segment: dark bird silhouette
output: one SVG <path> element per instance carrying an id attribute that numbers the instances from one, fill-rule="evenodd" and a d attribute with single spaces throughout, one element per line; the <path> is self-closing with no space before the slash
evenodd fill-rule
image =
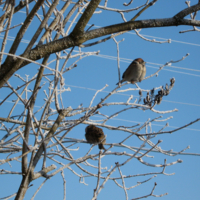
<path id="1" fill-rule="evenodd" d="M 137 82 L 141 82 L 144 78 L 146 74 L 146 69 L 144 60 L 142 58 L 138 58 L 136 59 L 131 63 L 123 74 L 122 79 L 120 82 L 121 83 L 127 81 L 131 82 L 133 84 Z M 118 82 L 117 85 L 119 84 Z"/>
<path id="2" fill-rule="evenodd" d="M 94 125 L 90 125 L 86 127 L 85 132 L 86 132 L 85 137 L 88 143 L 93 144 L 95 144 L 100 143 L 98 144 L 99 148 L 99 149 L 103 149 L 105 150 L 104 146 L 102 145 L 105 144 L 106 141 L 104 133 L 102 129 L 97 127 Z"/>

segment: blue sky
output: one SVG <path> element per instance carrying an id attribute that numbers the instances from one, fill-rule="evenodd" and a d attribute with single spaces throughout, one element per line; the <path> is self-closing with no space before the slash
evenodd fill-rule
<path id="1" fill-rule="evenodd" d="M 142 29 L 140 33 L 149 39 L 154 39 L 161 41 L 171 39 L 171 43 L 160 44 L 146 41 L 136 36 L 134 31 L 132 31 L 116 37 L 116 41 L 125 40 L 119 44 L 120 63 L 121 75 L 133 59 L 140 57 L 146 61 L 147 72 L 146 76 L 153 74 L 162 65 L 172 60 L 176 61 L 180 59 L 188 53 L 191 54 L 184 60 L 166 67 L 159 73 L 158 77 L 153 77 L 145 80 L 137 84 L 143 89 L 149 89 L 170 83 L 170 78 L 174 77 L 176 81 L 174 87 L 168 96 L 164 97 L 162 103 L 155 108 L 160 111 L 172 110 L 177 108 L 178 112 L 161 115 L 148 111 L 131 110 L 121 114 L 108 122 L 108 125 L 117 126 L 122 125 L 127 126 L 131 126 L 137 123 L 143 124 L 147 119 L 157 117 L 162 115 L 164 119 L 173 116 L 173 118 L 168 121 L 169 125 L 167 131 L 184 125 L 199 118 L 200 108 L 199 98 L 200 98 L 199 88 L 200 78 L 200 61 L 199 50 L 200 46 L 199 33 L 194 31 L 180 34 L 179 31 L 191 29 L 191 27 L 183 26 L 177 27 L 153 28 Z M 63 93 L 64 105 L 65 108 L 69 106 L 76 108 L 82 103 L 84 107 L 88 106 L 96 91 L 102 88 L 108 83 L 108 87 L 105 90 L 97 95 L 93 105 L 95 105 L 111 91 L 115 88 L 118 80 L 117 61 L 117 51 L 115 42 L 112 40 L 87 48 L 82 48 L 82 51 L 87 52 L 100 51 L 99 55 L 89 56 L 79 61 L 77 67 L 70 71 L 64 75 L 66 89 L 68 86 L 72 91 Z M 180 159 L 184 162 L 166 168 L 166 174 L 176 173 L 172 176 L 160 175 L 148 182 L 128 191 L 129 199 L 149 194 L 155 182 L 158 184 L 154 192 L 157 195 L 167 193 L 169 194 L 161 198 L 166 200 L 177 199 L 186 200 L 191 199 L 195 200 L 200 199 L 199 189 L 200 181 L 199 165 L 200 166 L 199 156 L 189 155 L 179 155 L 175 157 L 171 157 L 157 153 L 150 153 L 154 158 L 144 158 L 145 161 L 155 164 L 159 164 L 163 163 L 166 158 L 168 163 Z M 200 121 L 184 129 L 171 134 L 160 135 L 153 139 L 153 143 L 160 139 L 163 141 L 160 145 L 164 150 L 168 150 L 172 149 L 177 152 L 185 148 L 189 145 L 191 147 L 185 152 L 200 154 L 199 142 L 200 136 Z M 96 185 L 96 179 L 91 177 L 84 179 L 88 186 L 79 183 L 79 178 L 73 174 L 70 170 L 65 169 L 67 199 L 91 199 Z M 166 1 L 160 0 L 153 6 L 145 11 L 137 20 L 172 17 L 187 6 L 183 0 L 175 1 Z M 63 198 L 63 183 L 61 175 L 59 174 L 47 181 L 37 195 L 35 199 L 48 199 L 50 200 Z M 109 25 L 123 22 L 120 14 L 103 10 L 101 14 L 95 14 L 89 22 L 89 24 L 96 24 L 92 29 Z M 21 179 L 20 175 L 1 175 L 1 181 L 5 184 L 0 189 L 1 198 L 17 191 Z M 125 199 L 124 190 L 116 186 L 114 182 L 111 181 L 106 183 L 98 198 L 99 200 L 104 199 Z M 147 167 L 141 164 L 136 159 L 120 169 L 124 175 L 160 171 L 163 169 L 157 168 Z M 32 24 L 25 35 L 16 54 L 20 55 L 26 47 L 38 25 L 38 19 L 35 18 Z M 119 131 L 113 131 L 103 128 L 104 132 L 107 136 L 107 143 L 119 142 L 129 134 Z M 130 95 L 133 95 L 132 103 L 138 96 L 138 91 L 133 91 L 114 95 L 106 102 L 119 102 L 126 101 Z M 23 77 L 28 73 L 30 79 L 37 71 L 39 66 L 31 64 L 16 72 Z M 84 139 L 84 133 L 86 125 L 81 124 L 69 133 L 67 137 L 73 137 L 79 139 Z M 12 95 L 0 108 L 1 117 L 7 117 L 13 103 L 11 101 L 17 97 Z M 120 158 L 116 156 L 107 156 L 102 159 L 102 165 L 108 168 L 116 162 L 123 162 L 125 158 Z M 82 156 L 89 150 L 90 144 L 77 144 L 73 148 L 79 147 L 80 151 L 72 152 L 75 158 Z M 33 186 L 27 192 L 25 199 L 30 199 L 44 179 L 42 178 L 33 182 Z M 152 176 L 126 179 L 126 186 L 129 187 L 147 179 Z M 117 106 L 103 107 L 100 111 L 105 114 L 111 114 L 123 107 Z M 124 1 L 108 1 L 108 7 L 112 7 L 120 9 L 126 9 L 123 5 Z M 10 31 L 8 40 L 5 52 L 8 52 L 16 33 L 17 28 Z M 19 12 L 13 20 L 12 25 L 17 24 L 25 18 L 24 12 Z M 40 91 L 35 110 L 36 110 L 44 104 L 44 93 Z M 132 146 L 137 147 L 141 146 L 141 142 L 136 136 L 126 143 Z M 12 171 L 20 171 L 20 163 L 14 162 L 11 169 L 8 164 L 2 166 L 6 166 L 6 169 Z M 167 122 L 152 122 L 152 128 L 154 132 L 158 130 Z M 8 81 L 14 86 L 22 84 L 15 76 Z M 22 112 L 23 107 L 20 103 L 15 110 L 14 113 L 18 114 Z M 127 20 L 134 16 L 138 11 L 125 14 Z M 115 147 L 112 151 L 122 152 L 126 150 L 125 149 Z M 134 7 L 145 1 L 135 1 L 130 7 Z M 4 98 L 7 91 L 3 88 L 0 99 Z M 135 85 L 127 85 L 120 89 L 131 88 L 135 88 Z M 96 146 L 91 153 L 99 153 Z M 78 173 L 83 173 L 76 167 L 72 168 Z M 48 66 L 55 68 L 55 62 Z M 102 118 L 93 117 L 92 120 L 98 120 Z M 75 60 L 73 59 L 66 65 L 68 66 Z M 117 169 L 114 175 L 119 176 Z M 197 1 L 191 1 L 192 6 Z M 77 46 L 73 55 L 78 51 Z M 47 165 L 53 164 L 48 160 Z M 44 73 L 51 73 L 47 69 Z M 198 14 L 196 20 L 200 20 Z M 34 84 L 30 84 L 31 90 Z M 0 155 L 0 159 L 3 159 L 3 155 Z M 90 159 L 89 162 L 95 164 Z M 149 197 L 150 200 L 155 197 Z M 2 40 L 2 32 L 0 38 Z M 140 133 L 144 133 L 143 129 Z M 146 148 L 150 148 L 147 144 Z M 66 161 L 61 161 L 65 164 Z M 100 3 L 103 5 L 104 1 Z"/>

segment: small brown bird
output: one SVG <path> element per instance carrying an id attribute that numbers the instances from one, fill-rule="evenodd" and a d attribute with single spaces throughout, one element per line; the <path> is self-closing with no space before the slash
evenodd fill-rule
<path id="1" fill-rule="evenodd" d="M 106 141 L 104 133 L 102 129 L 97 127 L 94 125 L 90 125 L 86 127 L 85 132 L 86 132 L 85 137 L 88 143 L 89 142 L 91 144 L 93 144 L 100 143 L 98 144 L 99 148 L 99 149 L 103 149 L 105 150 L 104 146 L 102 145 L 105 144 Z"/>
<path id="2" fill-rule="evenodd" d="M 144 60 L 142 58 L 138 58 L 136 59 L 131 63 L 123 74 L 122 79 L 120 82 L 121 83 L 125 81 L 128 81 L 132 83 L 133 84 L 137 82 L 141 82 L 144 78 L 146 74 L 146 69 Z M 117 85 L 119 84 L 118 82 Z"/>

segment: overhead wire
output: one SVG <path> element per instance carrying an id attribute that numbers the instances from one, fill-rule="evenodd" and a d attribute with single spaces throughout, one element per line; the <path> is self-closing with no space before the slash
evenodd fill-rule
<path id="1" fill-rule="evenodd" d="M 200 77 L 200 75 L 194 74 L 183 72 L 173 70 L 164 68 L 164 69 L 161 70 L 169 71 L 177 73 L 189 75 L 193 76 Z M 113 56 L 109 56 L 101 54 L 97 54 L 99 55 L 93 55 L 91 56 L 95 56 L 107 59 L 113 60 L 117 60 L 117 57 Z M 168 67 L 173 68 L 177 68 L 185 70 L 195 71 L 196 72 L 200 72 L 200 70 L 185 68 L 173 66 L 165 66 Z M 130 63 L 133 61 L 131 59 L 123 58 L 119 57 L 121 58 L 119 58 L 121 62 Z M 159 67 L 149 66 L 151 65 L 146 65 L 146 67 L 154 68 L 159 69 Z M 145 63 L 148 63 L 158 65 L 160 65 L 161 67 L 162 64 L 147 62 Z"/>
<path id="2" fill-rule="evenodd" d="M 117 57 L 113 56 L 106 55 L 100 54 L 96 55 L 92 55 L 90 56 L 95 56 L 107 59 L 113 60 L 117 60 Z M 164 68 L 163 70 L 168 71 L 174 72 L 177 73 L 184 74 L 192 76 L 200 77 L 200 75 L 188 73 L 184 72 L 176 71 L 169 69 Z M 176 68 L 184 70 L 188 70 L 198 72 L 200 72 L 200 70 L 186 68 L 174 66 L 167 66 L 165 67 Z M 133 60 L 132 59 L 126 58 L 119 57 L 121 58 L 119 58 L 121 62 L 129 63 Z M 147 63 L 155 65 L 157 65 L 161 66 L 163 64 L 149 62 L 145 62 Z M 28 40 L 24 40 L 24 39 L 20 42 L 24 43 L 28 43 L 27 44 L 31 41 Z M 13 41 L 15 37 L 8 36 L 8 40 L 9 40 Z M 159 67 L 149 66 L 151 65 L 146 65 L 147 67 L 159 69 Z M 3 39 L 3 35 L 0 34 L 0 39 Z M 75 50 L 73 51 L 78 52 L 80 51 L 76 51 Z"/>
<path id="3" fill-rule="evenodd" d="M 200 107 L 200 105 L 196 104 L 187 103 L 174 101 L 165 100 L 161 100 L 163 101 L 171 103 L 181 104 L 186 105 L 195 106 Z M 96 89 L 90 88 L 79 86 L 72 85 L 66 84 L 65 83 L 66 86 L 71 87 L 82 89 L 85 89 L 95 91 L 99 91 Z M 130 94 L 115 93 L 117 94 L 115 95 L 130 96 Z M 106 91 L 102 90 L 104 91 L 100 91 L 106 93 L 110 93 L 110 91 Z M 134 95 L 134 97 L 138 97 L 140 96 Z"/>
<path id="4" fill-rule="evenodd" d="M 112 118 L 109 120 L 114 120 L 127 122 L 130 123 L 142 124 L 145 122 L 141 122 L 129 120 L 117 118 Z M 199 133 L 200 129 L 183 128 L 183 130 L 198 131 Z M 151 123 L 151 125 L 156 126 L 162 127 L 165 125 L 161 124 L 157 124 Z M 172 128 L 176 129 L 180 127 L 174 126 L 167 126 L 168 128 Z M 104 118 L 101 116 L 92 116 L 98 118 Z M 18 101 L 18 105 L 20 105 L 24 106 L 24 104 L 23 104 L 19 102 Z M 13 103 L 15 102 L 9 101 L 5 101 L 8 103 Z M 36 106 L 34 107 L 38 107 L 40 108 L 41 106 L 34 105 Z M 0 99 L 1 102 L 3 100 L 1 99 Z"/>

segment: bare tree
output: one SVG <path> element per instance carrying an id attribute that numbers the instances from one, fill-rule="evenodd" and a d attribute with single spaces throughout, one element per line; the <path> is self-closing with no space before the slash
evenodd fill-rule
<path id="1" fill-rule="evenodd" d="M 157 19 L 137 20 L 140 15 L 155 4 L 158 0 L 147 1 L 142 5 L 134 8 L 132 0 L 124 4 L 124 10 L 108 7 L 108 0 L 79 0 L 75 1 L 69 0 L 63 1 L 55 0 L 51 2 L 42 0 L 38 1 L 28 0 L 20 1 L 19 5 L 15 6 L 15 0 L 0 1 L 3 13 L 0 19 L 1 32 L 4 36 L 0 54 L 0 85 L 2 92 L 0 105 L 3 106 L 8 99 L 14 101 L 14 104 L 6 114 L 2 112 L 0 117 L 1 125 L 0 130 L 4 133 L 0 141 L 0 153 L 5 156 L 0 161 L 2 167 L 1 174 L 19 174 L 23 177 L 17 192 L 5 198 L 23 199 L 28 189 L 37 178 L 46 178 L 42 184 L 34 194 L 33 198 L 47 180 L 61 172 L 65 189 L 66 183 L 64 173 L 66 168 L 80 178 L 80 182 L 86 184 L 85 179 L 92 177 L 97 180 L 93 193 L 93 200 L 97 197 L 108 181 L 113 181 L 120 188 L 124 190 L 125 196 L 128 200 L 128 190 L 151 180 L 160 174 L 168 175 L 165 171 L 166 167 L 182 162 L 180 159 L 170 162 L 165 159 L 163 163 L 154 164 L 144 159 L 150 157 L 149 153 L 156 152 L 169 156 L 174 156 L 182 153 L 188 147 L 177 152 L 164 150 L 160 146 L 161 140 L 154 142 L 157 135 L 175 132 L 193 124 L 200 120 L 197 119 L 181 127 L 165 132 L 166 125 L 156 132 L 152 131 L 151 123 L 167 121 L 171 118 L 161 119 L 163 114 L 175 112 L 177 109 L 161 111 L 157 109 L 157 105 L 162 103 L 162 99 L 170 93 L 174 86 L 175 80 L 172 76 L 163 88 L 163 83 L 155 88 L 143 89 L 136 82 L 135 87 L 124 88 L 129 82 L 117 85 L 113 90 L 101 98 L 97 97 L 108 85 L 98 90 L 91 99 L 88 106 L 83 106 L 80 98 L 80 105 L 75 108 L 65 104 L 64 96 L 70 90 L 65 84 L 64 75 L 78 66 L 79 61 L 87 57 L 98 54 L 98 50 L 90 52 L 83 51 L 83 48 L 93 46 L 112 39 L 116 44 L 118 55 L 118 69 L 120 81 L 119 42 L 116 37 L 129 31 L 134 30 L 138 37 L 153 42 L 163 42 L 147 39 L 142 36 L 139 29 L 188 25 L 194 29 L 182 32 L 199 31 L 200 21 L 194 19 L 200 9 L 200 2 L 192 6 L 187 2 L 187 8 L 168 18 Z M 71 138 L 66 135 L 82 124 L 99 126 L 104 129 L 114 130 L 119 134 L 127 133 L 119 143 L 105 143 L 106 149 L 95 153 L 91 153 L 98 143 L 92 145 L 88 151 L 82 151 L 78 158 L 73 154 L 81 149 L 69 149 L 79 144 L 85 144 L 86 140 L 75 137 Z M 124 125 L 114 126 L 110 123 L 113 118 L 122 113 L 128 112 L 129 110 L 150 111 L 158 114 L 158 116 L 147 120 L 142 124 L 136 124 L 128 127 Z M 102 11 L 109 12 L 110 16 L 117 13 L 121 16 L 124 22 L 99 28 L 92 25 L 87 29 L 86 26 L 95 13 L 103 15 Z M 132 174 L 130 167 L 129 175 L 123 175 L 122 166 L 130 164 L 133 159 L 142 164 L 161 169 L 155 172 L 140 174 Z M 20 45 L 24 36 L 33 22 L 34 17 L 40 22 L 25 50 Z M 132 102 L 133 97 L 131 94 L 126 101 L 120 102 L 115 95 L 131 91 L 140 96 Z M 146 180 L 130 187 L 126 187 L 126 179 L 147 176 Z M 6 47 L 9 30 L 19 30 L 8 51 Z M 119 162 L 107 163 L 104 168 L 101 162 L 103 157 L 112 156 L 123 158 Z M 169 61 L 145 79 L 158 75 L 161 70 L 172 63 L 184 60 L 187 55 L 176 61 Z M 26 6 L 26 17 L 22 24 L 22 18 L 15 19 L 15 25 L 11 26 L 15 15 L 21 11 Z M 6 163 L 11 166 L 17 161 L 21 166 L 21 172 L 11 171 Z M 31 70 L 26 78 L 16 72 L 25 66 Z M 154 195 L 154 191 L 157 184 L 155 183 L 150 194 L 145 194 L 137 199 L 153 196 L 160 197 L 167 194 Z M 134 137 L 140 141 L 137 147 L 129 144 L 128 141 Z M 20 85 L 16 87 L 15 83 L 10 83 L 10 78 L 15 78 Z M 43 98 L 46 102 L 38 109 L 35 102 L 42 102 Z M 125 19 L 127 13 L 134 13 L 130 20 Z M 15 109 L 19 103 L 23 104 L 23 110 Z M 101 116 L 100 120 L 94 120 L 94 116 Z M 38 14 L 40 7 L 43 12 L 43 16 Z M 76 172 L 75 165 L 82 173 Z M 185 19 L 189 14 L 192 19 Z M 110 108 L 116 106 L 115 112 Z M 66 192 L 64 188 L 64 199 L 66 198 Z M 148 144 L 151 148 L 144 148 Z M 33 68 L 39 69 L 36 73 Z M 94 169 L 98 170 L 94 174 Z"/>

